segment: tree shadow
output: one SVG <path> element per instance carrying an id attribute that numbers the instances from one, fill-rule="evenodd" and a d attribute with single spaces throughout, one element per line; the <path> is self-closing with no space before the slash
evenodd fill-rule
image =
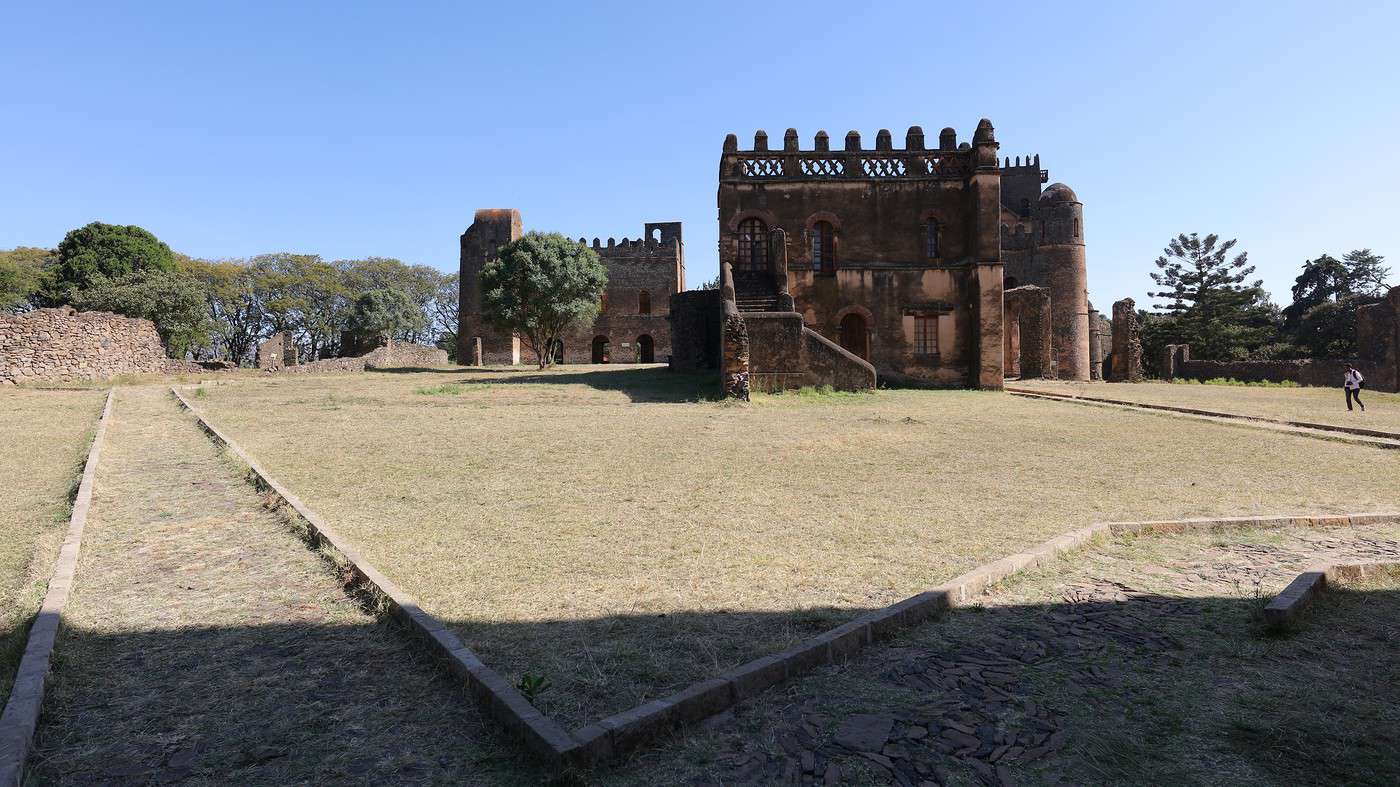
<path id="1" fill-rule="evenodd" d="M 1400 779 L 1400 679 L 1394 658 L 1400 591 L 1333 591 L 1319 600 L 1296 635 L 1266 637 L 1255 597 L 1184 598 L 1138 593 L 1118 586 L 1045 604 L 958 609 L 868 648 L 847 662 L 798 676 L 706 722 L 686 728 L 619 764 L 567 779 L 588 784 L 860 784 L 979 783 L 1394 783 Z M 157 783 L 171 781 L 537 784 L 554 780 L 474 706 L 462 686 L 397 623 L 351 626 L 270 625 L 112 633 L 65 628 L 30 767 L 32 783 Z M 528 671 L 552 682 L 537 704 L 573 728 L 779 649 L 867 610 L 805 609 L 762 613 L 691 612 L 518 623 L 446 621 L 511 684 Z M 582 691 L 604 696 L 584 719 L 563 707 Z"/>

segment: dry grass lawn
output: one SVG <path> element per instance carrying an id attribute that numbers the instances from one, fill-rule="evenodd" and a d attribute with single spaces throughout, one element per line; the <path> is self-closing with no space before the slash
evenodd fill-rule
<path id="1" fill-rule="evenodd" d="M 10 389 L 0 389 L 0 508 L 0 705 L 8 695 L 13 672 L 22 651 L 28 621 L 38 607 L 69 512 L 71 493 L 75 490 L 104 399 L 104 392 L 94 390 L 72 391 Z"/>
<path id="2" fill-rule="evenodd" d="M 452 626 L 490 664 L 513 680 L 528 672 L 552 681 L 539 704 L 568 724 L 581 724 L 677 688 L 1059 533 L 1095 521 L 1212 515 L 1375 510 L 1400 508 L 1400 454 L 1239 428 L 969 391 L 762 397 L 749 406 L 698 400 L 702 381 L 658 370 L 570 366 L 553 371 L 460 369 L 398 374 L 242 380 L 207 387 L 193 401 L 358 546 L 366 556 Z"/>
<path id="3" fill-rule="evenodd" d="M 1295 388 L 1214 385 L 1179 383 L 1148 382 L 1137 384 L 1117 384 L 1098 382 L 1069 382 L 1034 380 L 1014 383 L 1019 387 L 1141 403 L 1194 408 L 1238 415 L 1369 429 L 1400 434 L 1400 395 L 1367 391 L 1361 393 L 1368 410 L 1347 411 L 1342 388 L 1299 387 Z"/>

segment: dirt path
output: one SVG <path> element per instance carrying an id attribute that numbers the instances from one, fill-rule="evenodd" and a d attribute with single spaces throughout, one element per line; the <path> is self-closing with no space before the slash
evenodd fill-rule
<path id="1" fill-rule="evenodd" d="M 436 666 L 416 658 L 403 634 L 369 616 L 345 596 L 326 565 L 261 505 L 257 495 L 161 388 L 119 390 L 101 464 L 75 591 L 57 650 L 54 677 L 31 761 L 32 780 L 42 783 L 192 783 L 404 782 L 502 783 L 506 768 L 522 779 L 515 747 L 489 733 L 478 713 Z"/>

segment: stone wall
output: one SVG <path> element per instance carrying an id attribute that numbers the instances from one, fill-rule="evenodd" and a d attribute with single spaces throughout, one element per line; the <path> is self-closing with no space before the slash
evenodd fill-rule
<path id="1" fill-rule="evenodd" d="M 298 362 L 298 351 L 290 335 L 278 331 L 258 345 L 256 356 L 256 364 L 259 369 L 277 370 L 290 366 L 296 366 Z"/>
<path id="2" fill-rule="evenodd" d="M 718 370 L 720 366 L 723 317 L 723 305 L 720 291 L 715 289 L 683 292 L 670 295 L 668 320 L 670 325 L 671 369 L 681 371 Z"/>
<path id="3" fill-rule="evenodd" d="M 1041 378 L 1055 378 L 1055 357 L 1052 345 L 1051 318 L 1051 297 L 1048 289 L 1032 285 L 1023 285 L 1004 291 L 1006 325 L 1004 338 L 1005 354 L 1005 376 L 1024 379 Z"/>
<path id="4" fill-rule="evenodd" d="M 439 348 L 404 342 L 394 342 L 392 347 L 380 347 L 362 356 L 323 359 L 311 362 L 268 369 L 274 371 L 299 374 L 335 372 L 362 372 L 367 370 L 389 368 L 420 368 L 442 366 L 449 364 L 447 352 Z"/>
<path id="5" fill-rule="evenodd" d="M 1113 303 L 1112 338 L 1112 346 L 1108 382 L 1139 382 L 1143 380 L 1142 353 L 1140 326 L 1133 299 L 1129 298 Z"/>
<path id="6" fill-rule="evenodd" d="M 101 380 L 124 374 L 157 374 L 202 371 L 197 363 L 167 358 L 154 325 L 150 320 L 131 318 L 107 312 L 79 312 L 71 307 L 41 309 L 18 315 L 0 315 L 0 384 Z"/>
<path id="7" fill-rule="evenodd" d="M 1164 380 L 1183 379 L 1203 381 L 1222 378 L 1234 379 L 1244 382 L 1290 382 L 1307 386 L 1340 387 L 1347 359 L 1303 359 L 1299 360 L 1227 361 L 1195 360 L 1190 358 L 1190 345 L 1168 345 L 1163 352 L 1161 375 Z M 1367 374 L 1367 386 L 1372 388 L 1371 375 Z"/>
<path id="8" fill-rule="evenodd" d="M 1357 312 L 1358 342 L 1361 358 L 1360 368 L 1367 377 L 1367 388 L 1388 392 L 1400 392 L 1400 286 L 1391 289 L 1379 303 L 1361 307 Z"/>

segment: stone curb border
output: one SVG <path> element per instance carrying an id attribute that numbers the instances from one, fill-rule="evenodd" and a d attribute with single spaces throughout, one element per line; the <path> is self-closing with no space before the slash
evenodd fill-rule
<path id="1" fill-rule="evenodd" d="M 453 675 L 466 681 L 472 695 L 507 729 L 551 765 L 558 767 L 571 762 L 578 747 L 576 742 L 556 721 L 540 712 L 512 685 L 488 667 L 445 625 L 420 607 L 415 599 L 376 569 L 318 515 L 270 474 L 238 444 L 218 430 L 172 386 L 171 392 L 179 403 L 195 417 L 199 425 L 214 442 L 230 450 L 248 466 L 257 480 L 289 506 L 304 520 L 316 540 L 330 549 L 351 568 L 355 578 L 371 587 L 387 601 L 391 612 L 424 640 L 437 655 L 445 659 Z"/>
<path id="2" fill-rule="evenodd" d="M 115 389 L 109 389 L 104 406 L 88 452 L 78 490 L 73 503 L 67 533 L 49 581 L 42 605 L 28 632 L 26 644 L 7 703 L 0 718 L 0 787 L 18 787 L 21 783 L 42 706 L 45 685 L 64 607 L 73 589 L 83 534 L 92 499 L 96 470 L 113 406 Z"/>
<path id="3" fill-rule="evenodd" d="M 968 605 L 995 584 L 1110 534 L 1172 534 L 1200 530 L 1254 528 L 1350 526 L 1400 520 L 1400 512 L 1321 515 L 1235 517 L 1099 523 L 1063 534 L 1023 551 L 984 565 L 929 590 L 879 610 L 874 610 L 778 653 L 758 658 L 674 693 L 567 732 L 553 719 L 539 713 L 512 687 L 482 663 L 441 623 L 417 606 L 411 597 L 366 563 L 307 506 L 267 474 L 244 450 L 216 429 L 173 387 L 175 398 L 192 413 L 210 438 L 234 451 L 272 491 L 293 507 L 316 533 L 344 558 L 365 581 L 378 588 L 396 607 L 395 611 L 447 657 L 453 673 L 470 681 L 473 692 L 494 715 L 555 767 L 590 767 L 624 755 L 683 726 L 708 718 L 787 680 L 823 665 L 846 662 L 868 645 L 887 638 L 902 629 L 937 617 L 953 607 Z"/>
<path id="4" fill-rule="evenodd" d="M 1271 424 L 1296 428 L 1338 433 L 1363 437 L 1377 438 L 1390 441 L 1400 441 L 1400 433 L 1299 421 L 1276 419 L 1169 405 L 1153 404 L 1030 389 L 1006 387 L 1006 393 L 1029 398 L 1040 398 L 1085 403 L 1096 403 L 1209 417 Z M 1387 448 L 1400 448 L 1395 442 L 1375 442 L 1367 440 L 1361 442 Z"/>
<path id="5" fill-rule="evenodd" d="M 1340 584 L 1365 578 L 1368 574 L 1400 568 L 1400 561 L 1332 565 L 1303 572 L 1265 606 L 1263 612 L 1266 624 L 1276 630 L 1285 630 L 1294 624 L 1318 593 L 1327 589 L 1331 585 Z"/>

